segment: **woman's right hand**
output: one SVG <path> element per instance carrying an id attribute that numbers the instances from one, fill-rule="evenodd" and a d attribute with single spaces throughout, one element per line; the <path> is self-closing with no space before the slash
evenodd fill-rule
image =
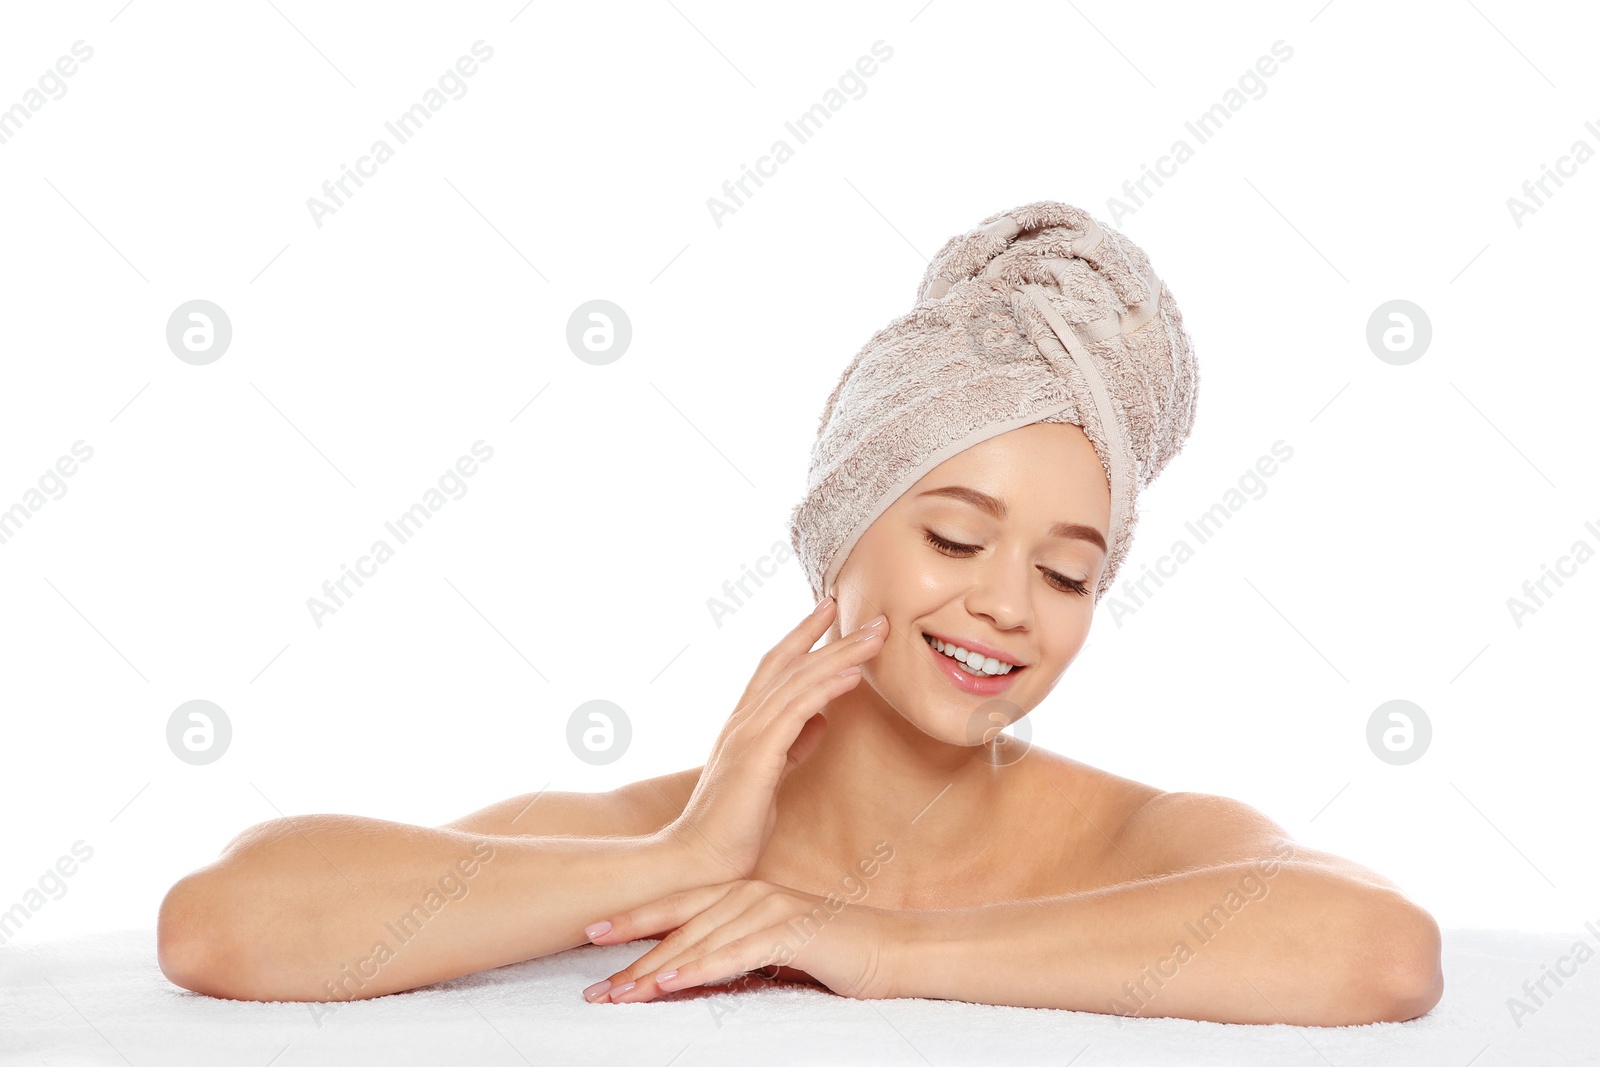
<path id="1" fill-rule="evenodd" d="M 706 873 L 718 882 L 751 877 L 777 822 L 777 790 L 787 775 L 815 749 L 825 731 L 826 718 L 818 713 L 833 699 L 853 688 L 861 679 L 860 667 L 883 646 L 888 627 L 885 617 L 814 650 L 813 646 L 831 627 L 838 606 L 831 596 L 764 656 L 738 704 L 720 732 L 689 801 L 666 832 L 708 865 Z"/>

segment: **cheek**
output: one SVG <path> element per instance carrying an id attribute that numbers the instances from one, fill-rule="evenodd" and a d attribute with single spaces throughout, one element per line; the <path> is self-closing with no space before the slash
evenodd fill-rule
<path id="1" fill-rule="evenodd" d="M 1080 611 L 1075 611 L 1052 622 L 1046 632 L 1051 634 L 1052 638 L 1044 650 L 1046 658 L 1051 661 L 1061 663 L 1063 667 L 1071 664 L 1087 640 L 1093 616 L 1092 600 Z"/>
<path id="2" fill-rule="evenodd" d="M 890 642 L 897 640 L 895 630 L 904 631 L 912 621 L 926 613 L 929 604 L 939 603 L 928 595 L 931 586 L 925 583 L 923 575 L 902 560 L 875 558 L 864 552 L 860 557 L 853 553 L 837 584 L 838 612 L 835 624 L 841 634 L 847 636 L 879 614 L 886 614 L 893 629 L 889 637 Z"/>

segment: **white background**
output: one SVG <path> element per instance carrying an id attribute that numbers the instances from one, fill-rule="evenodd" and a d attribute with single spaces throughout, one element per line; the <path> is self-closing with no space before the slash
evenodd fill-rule
<path id="1" fill-rule="evenodd" d="M 1041 198 L 1077 203 L 1142 244 L 1181 305 L 1202 369 L 1194 436 L 1149 492 L 1125 576 L 1137 577 L 1281 438 L 1294 456 L 1153 598 L 1118 625 L 1103 602 L 1089 646 L 1031 722 L 1034 742 L 1142 782 L 1245 799 L 1308 844 L 1358 859 L 1393 878 L 1446 925 L 1567 930 L 1600 916 L 1600 865 L 1594 846 L 1596 562 L 1584 566 L 1518 628 L 1506 602 L 1581 539 L 1600 549 L 1592 435 L 1598 160 L 1583 165 L 1518 227 L 1506 202 L 1581 139 L 1599 150 L 1593 15 L 1574 5 L 1479 3 L 1143 4 L 829 4 L 772 8 L 688 0 L 604 6 L 234 4 L 111 2 L 6 8 L 0 33 L 0 108 L 17 104 L 79 39 L 94 55 L 1 146 L 0 509 L 12 507 L 81 439 L 94 454 L 0 549 L 3 750 L 0 909 L 12 906 L 80 839 L 94 854 L 25 925 L 20 940 L 153 924 L 163 892 L 247 826 L 285 813 L 348 812 L 432 825 L 541 787 L 585 792 L 699 765 L 759 657 L 813 604 L 793 558 L 718 627 L 707 602 L 786 537 L 822 403 L 852 353 L 913 301 L 928 255 L 990 214 Z M 481 438 L 494 458 L 319 629 L 306 605 Z M 209 366 L 184 364 L 166 346 L 167 317 L 192 298 L 217 302 L 232 321 L 232 346 Z M 1434 727 L 1430 749 L 1406 767 L 1381 763 L 1365 741 L 1368 716 L 1396 697 L 1421 705 Z M 606 367 L 579 361 L 565 343 L 568 316 L 592 298 L 616 302 L 632 321 L 631 347 Z M 591 768 L 567 748 L 567 718 L 591 698 L 624 707 L 634 736 L 620 760 Z M 191 767 L 167 749 L 168 717 L 192 698 L 222 706 L 234 737 L 218 762 Z M 1432 346 L 1406 367 L 1380 362 L 1365 342 L 1372 310 L 1398 297 L 1425 309 Z M 481 39 L 494 56 L 403 146 L 384 130 Z M 881 39 L 894 53 L 805 145 L 785 130 Z M 1280 39 L 1293 53 L 1204 145 L 1183 126 L 1220 101 Z M 306 203 L 382 136 L 396 155 L 318 227 Z M 781 137 L 796 154 L 718 226 L 706 203 Z M 1181 138 L 1195 155 L 1137 206 L 1121 190 Z"/>

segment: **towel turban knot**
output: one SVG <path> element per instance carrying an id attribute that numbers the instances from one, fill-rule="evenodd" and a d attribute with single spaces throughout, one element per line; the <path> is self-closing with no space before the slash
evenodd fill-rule
<path id="1" fill-rule="evenodd" d="M 1041 200 L 991 216 L 975 228 L 948 240 L 929 264 L 911 310 L 875 333 L 851 360 L 825 403 L 811 454 L 805 496 L 791 511 L 790 536 L 816 599 L 830 592 L 851 549 L 876 517 L 939 463 L 984 440 L 1028 424 L 1062 422 L 1081 426 L 1105 469 L 1112 497 L 1108 557 L 1095 590 L 1096 603 L 1112 584 L 1128 549 L 1137 519 L 1136 497 L 1182 447 L 1193 425 L 1198 374 L 1193 348 L 1174 299 L 1138 245 L 1077 207 Z"/>

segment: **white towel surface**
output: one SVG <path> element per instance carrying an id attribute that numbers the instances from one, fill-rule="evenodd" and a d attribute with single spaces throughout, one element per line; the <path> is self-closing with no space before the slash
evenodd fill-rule
<path id="1" fill-rule="evenodd" d="M 813 987 L 744 977 L 724 987 L 680 991 L 650 1003 L 590 1005 L 581 999 L 581 988 L 626 965 L 656 942 L 589 946 L 400 994 L 344 1004 L 318 1024 L 306 1003 L 260 1003 L 214 999 L 172 986 L 157 968 L 153 930 L 120 932 L 0 948 L 0 1063 L 48 1067 L 89 1064 L 290 1067 L 317 1064 L 636 1064 L 681 1067 L 708 1064 L 1046 1064 L 1085 1067 L 1132 1064 L 1323 1066 L 1389 1064 L 1487 1067 L 1600 1064 L 1600 958 L 1580 965 L 1517 1023 L 1506 1002 L 1573 948 L 1579 937 L 1457 930 L 1444 935 L 1446 993 L 1434 1012 L 1407 1023 L 1338 1028 L 1215 1024 L 1173 1019 L 1120 1019 L 1100 1014 L 919 999 L 857 1002 Z"/>

